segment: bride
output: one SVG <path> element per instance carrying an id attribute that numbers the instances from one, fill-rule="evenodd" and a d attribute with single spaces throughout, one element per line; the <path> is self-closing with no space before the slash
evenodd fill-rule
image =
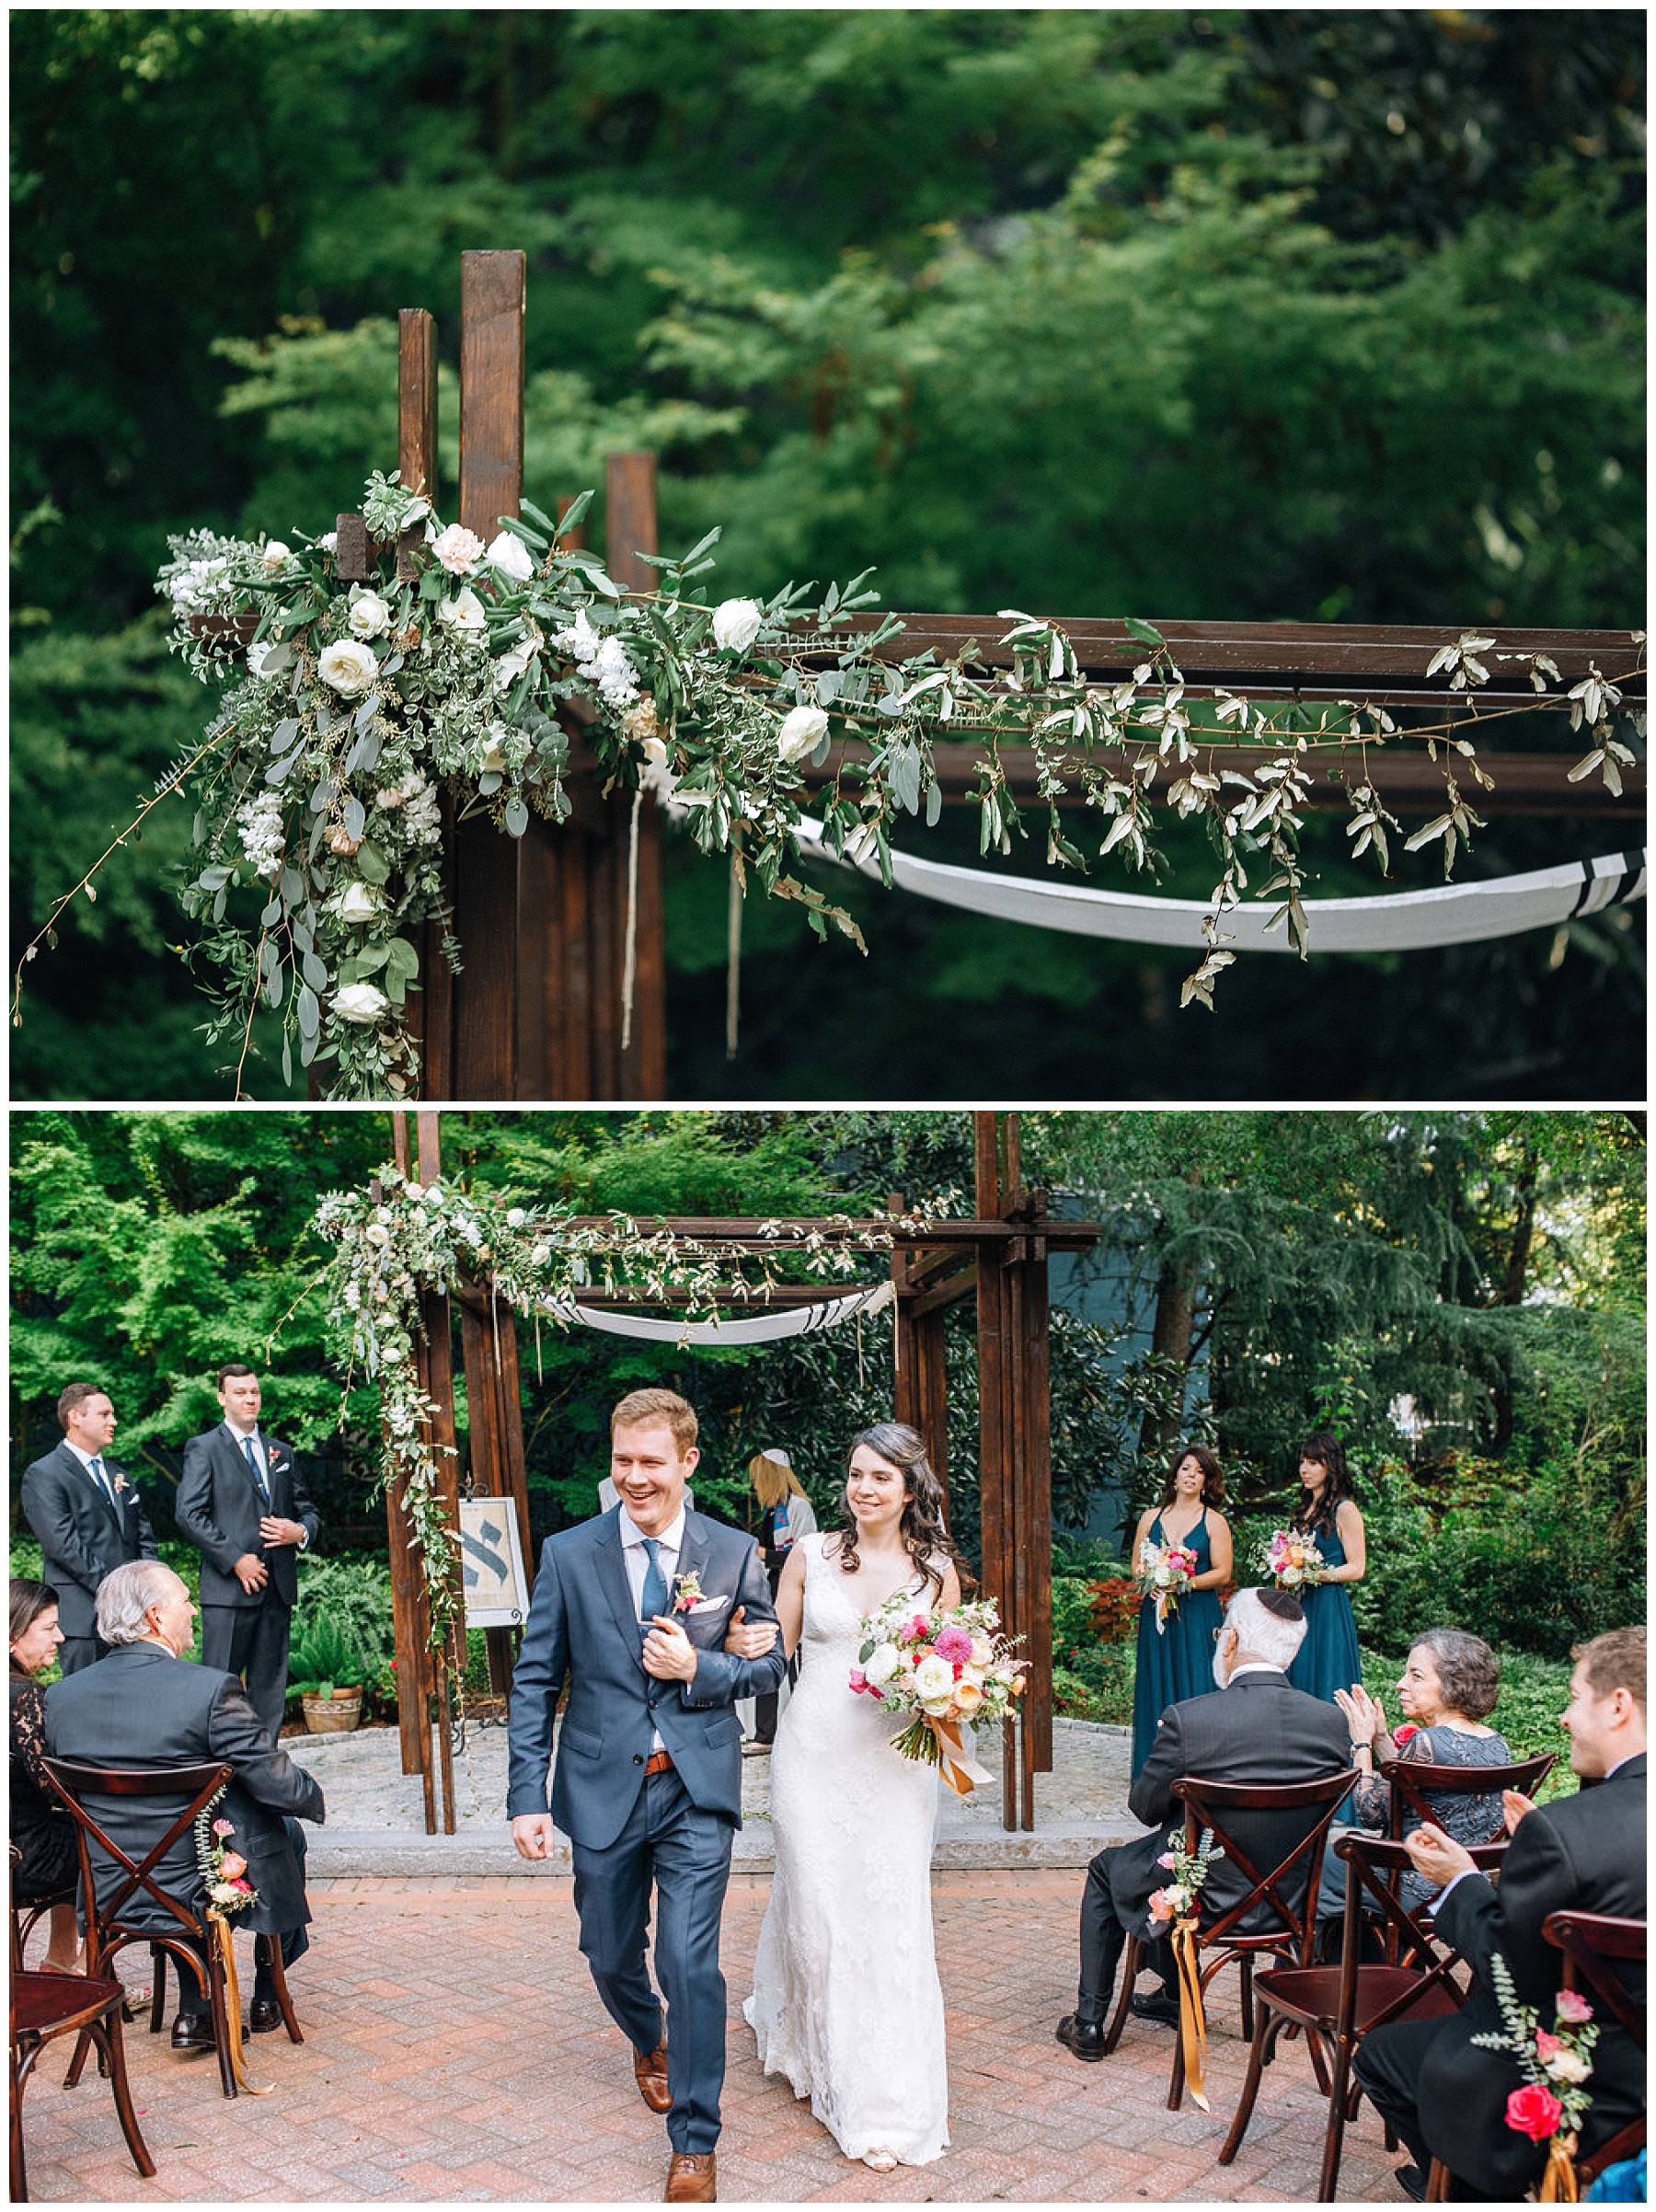
<path id="1" fill-rule="evenodd" d="M 891 1751 L 896 1717 L 849 1687 L 868 1618 L 897 1592 L 913 1590 L 920 1606 L 958 1606 L 961 1591 L 943 1519 L 941 1491 L 919 1434 L 903 1424 L 881 1423 L 860 1434 L 849 1453 L 842 1527 L 799 1540 L 784 1570 L 775 1606 L 788 1655 L 802 1649 L 799 1685 L 778 1727 L 770 1769 L 776 1872 L 756 1956 L 753 1994 L 744 2005 L 766 2074 L 783 2074 L 847 2154 L 880 2172 L 933 2161 L 949 2146 L 944 2013 L 931 1929 L 930 1869 L 938 1787 L 937 1771 Z M 772 1641 L 769 1625 L 731 1630 L 731 1640 Z"/>

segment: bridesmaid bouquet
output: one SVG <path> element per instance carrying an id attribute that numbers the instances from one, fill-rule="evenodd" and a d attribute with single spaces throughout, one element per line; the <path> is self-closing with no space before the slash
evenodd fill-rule
<path id="1" fill-rule="evenodd" d="M 1014 1658 L 1010 1642 L 999 1633 L 999 1615 L 992 1599 L 972 1600 L 950 1610 L 919 1606 L 912 1593 L 899 1593 L 869 1618 L 849 1686 L 854 1693 L 870 1696 L 891 1712 L 910 1716 L 910 1723 L 891 1745 L 904 1758 L 938 1767 L 945 1784 L 962 1797 L 990 1776 L 965 1752 L 961 1726 L 1001 1721 L 1023 1688 L 1024 1663 Z"/>
<path id="2" fill-rule="evenodd" d="M 1327 1564 L 1314 1541 L 1308 1536 L 1283 1529 L 1275 1530 L 1257 1556 L 1256 1566 L 1273 1580 L 1277 1587 L 1294 1592 L 1322 1583 L 1327 1571 Z"/>
<path id="3" fill-rule="evenodd" d="M 1176 1542 L 1159 1546 L 1146 1538 L 1141 1548 L 1134 1576 L 1146 1598 L 1154 1598 L 1157 1632 L 1165 1634 L 1166 1619 L 1177 1609 L 1180 1596 L 1192 1585 L 1198 1564 L 1195 1550 Z"/>

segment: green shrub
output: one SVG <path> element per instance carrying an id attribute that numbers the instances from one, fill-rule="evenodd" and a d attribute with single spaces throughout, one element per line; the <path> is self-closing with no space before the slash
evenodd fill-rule
<path id="1" fill-rule="evenodd" d="M 1135 1656 L 1134 1644 L 1126 1644 L 1096 1648 L 1093 1652 L 1054 1666 L 1054 1711 L 1076 1718 L 1118 1724 L 1132 1723 Z"/>
<path id="2" fill-rule="evenodd" d="M 396 1702 L 395 1641 L 389 1567 L 382 1561 L 359 1557 L 305 1558 L 299 1561 L 299 1595 L 293 1617 L 289 1670 L 291 1696 L 325 1680 L 360 1682 L 372 1703 L 385 1710 Z"/>

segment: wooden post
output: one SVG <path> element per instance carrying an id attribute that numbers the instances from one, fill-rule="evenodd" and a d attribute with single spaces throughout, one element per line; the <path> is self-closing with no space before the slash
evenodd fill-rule
<path id="1" fill-rule="evenodd" d="M 620 819 L 615 893 L 618 973 L 626 974 L 628 903 L 635 905 L 630 1037 L 619 1046 L 618 1081 L 614 1095 L 623 1099 L 661 1099 L 666 1092 L 664 922 L 661 881 L 660 810 L 653 796 L 645 793 L 637 810 L 637 852 L 633 851 L 634 804 L 629 796 L 611 802 Z M 628 593 L 646 593 L 657 590 L 660 573 L 638 556 L 657 553 L 656 454 L 647 449 L 615 452 L 606 457 L 606 562 L 614 581 Z M 629 900 L 629 883 L 636 883 L 636 897 Z"/>
<path id="2" fill-rule="evenodd" d="M 427 1833 L 434 1833 L 436 1825 L 427 1717 L 431 1686 L 429 1618 L 423 1582 L 412 1548 L 413 1529 L 392 1484 L 386 1484 L 385 1503 L 398 1692 L 399 1739 L 403 1774 L 420 1774 L 423 1783 Z M 407 1179 L 413 1172 L 406 1112 L 392 1112 L 394 1156 L 397 1171 Z M 423 1387 L 423 1365 L 417 1351 L 417 1367 Z"/>
<path id="3" fill-rule="evenodd" d="M 1022 1634 L 1016 1569 L 1017 1532 L 1012 1515 L 1012 1410 L 1009 1401 L 1009 1371 L 1017 1356 L 1009 1339 L 1008 1295 L 1005 1247 L 995 1246 L 979 1254 L 977 1294 L 980 1414 L 980 1503 L 982 1573 L 984 1589 L 999 1602 L 1004 1627 L 1009 1635 Z M 993 1112 L 973 1115 L 975 1208 L 981 1219 L 1002 1213 L 998 1117 Z M 1018 1722 L 1009 1717 L 1003 1729 L 1003 1826 L 1009 1830 L 1018 1826 L 1020 1765 L 1018 1750 Z"/>
<path id="4" fill-rule="evenodd" d="M 429 1293 L 421 1303 L 425 1331 L 426 1390 L 436 1410 L 430 1434 L 435 1469 L 435 1490 L 450 1528 L 458 1527 L 458 1484 L 454 1400 L 452 1328 L 448 1297 Z M 456 1635 L 432 1651 L 432 1669 L 443 1833 L 454 1833 L 455 1817 L 450 1721 L 450 1671 L 457 1657 L 462 1668 L 465 1661 L 464 1617 Z M 441 1175 L 439 1114 L 423 1109 L 417 1113 L 419 1179 L 424 1183 Z"/>
<path id="5" fill-rule="evenodd" d="M 893 1418 L 916 1429 L 926 1441 L 929 1457 L 942 1490 L 946 1515 L 949 1502 L 949 1457 L 945 1304 L 926 1301 L 908 1253 L 893 1249 L 891 1264 L 896 1298 L 893 1325 Z M 888 1209 L 895 1218 L 904 1211 L 902 1192 L 889 1194 Z"/>

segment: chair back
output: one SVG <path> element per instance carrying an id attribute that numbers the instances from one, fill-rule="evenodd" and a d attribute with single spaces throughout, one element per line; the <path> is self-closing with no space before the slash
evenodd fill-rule
<path id="1" fill-rule="evenodd" d="M 1403 1843 L 1350 1829 L 1335 1840 L 1334 1852 L 1348 1864 L 1340 1968 L 1340 2019 L 1349 2026 L 1357 2018 L 1356 2000 L 1365 1934 L 1381 1937 L 1388 1976 L 1400 1963 L 1410 1962 L 1414 1970 L 1407 1980 L 1397 1979 L 1386 2002 L 1364 2010 L 1363 2032 L 1418 2010 L 1432 1987 L 1440 1986 L 1453 2009 L 1458 2009 L 1469 1995 L 1472 1975 L 1466 1966 L 1464 1980 L 1456 1980 L 1456 1969 L 1466 1967 L 1461 1955 L 1438 1934 L 1427 1899 L 1410 1908 L 1403 1900 L 1400 1877 L 1413 1867 Z M 1472 1849 L 1469 1853 L 1478 1870 L 1489 1874 L 1498 1870 L 1509 1846 L 1505 1838 Z M 1371 1987 L 1375 1986 L 1375 1969 L 1370 1969 Z"/>
<path id="2" fill-rule="evenodd" d="M 164 1884 L 160 1871 L 167 1855 L 221 1793 L 234 1772 L 229 1764 L 209 1762 L 152 1768 L 99 1767 L 48 1757 L 42 1761 L 49 1785 L 75 1820 L 84 1893 L 101 1948 L 104 1931 L 130 1921 L 133 1905 L 146 1898 L 184 1934 L 199 1939 L 205 1933 L 200 1914 Z M 107 1804 L 91 1811 L 86 1802 L 146 1798 L 168 1799 L 176 1809 L 162 1808 L 155 1813 L 155 1834 L 140 1858 L 109 1835 Z"/>
<path id="3" fill-rule="evenodd" d="M 1490 1797 L 1494 1805 L 1490 1834 L 1479 1840 L 1492 1844 L 1503 1840 L 1505 1831 L 1501 1804 L 1501 1792 L 1509 1789 L 1532 1797 L 1556 1764 L 1556 1755 L 1548 1753 L 1503 1766 L 1474 1767 L 1450 1766 L 1396 1758 L 1384 1761 L 1379 1772 L 1391 1786 L 1389 1834 L 1398 1841 L 1408 1829 L 1425 1820 L 1441 1826 L 1435 1800 L 1445 1796 Z"/>
<path id="4" fill-rule="evenodd" d="M 1308 1957 L 1324 1846 L 1333 1815 L 1352 1787 L 1353 1773 L 1346 1769 L 1307 1781 L 1277 1785 L 1235 1783 L 1190 1776 L 1172 1781 L 1172 1791 L 1186 1806 L 1187 1849 L 1195 1852 L 1202 1830 L 1211 1831 L 1213 1846 L 1223 1851 L 1235 1878 L 1221 1878 L 1215 1896 L 1213 1872 L 1202 1893 L 1200 1941 L 1204 1946 L 1291 1950 L 1302 1961 Z"/>
<path id="5" fill-rule="evenodd" d="M 1647 2047 L 1644 2004 L 1613 1970 L 1609 1961 L 1644 1964 L 1647 1956 L 1647 1924 L 1644 1920 L 1568 1910 L 1547 1916 L 1543 1924 L 1544 1938 L 1564 1953 L 1563 1985 L 1575 1989 L 1583 1980 L 1642 2051 Z"/>

